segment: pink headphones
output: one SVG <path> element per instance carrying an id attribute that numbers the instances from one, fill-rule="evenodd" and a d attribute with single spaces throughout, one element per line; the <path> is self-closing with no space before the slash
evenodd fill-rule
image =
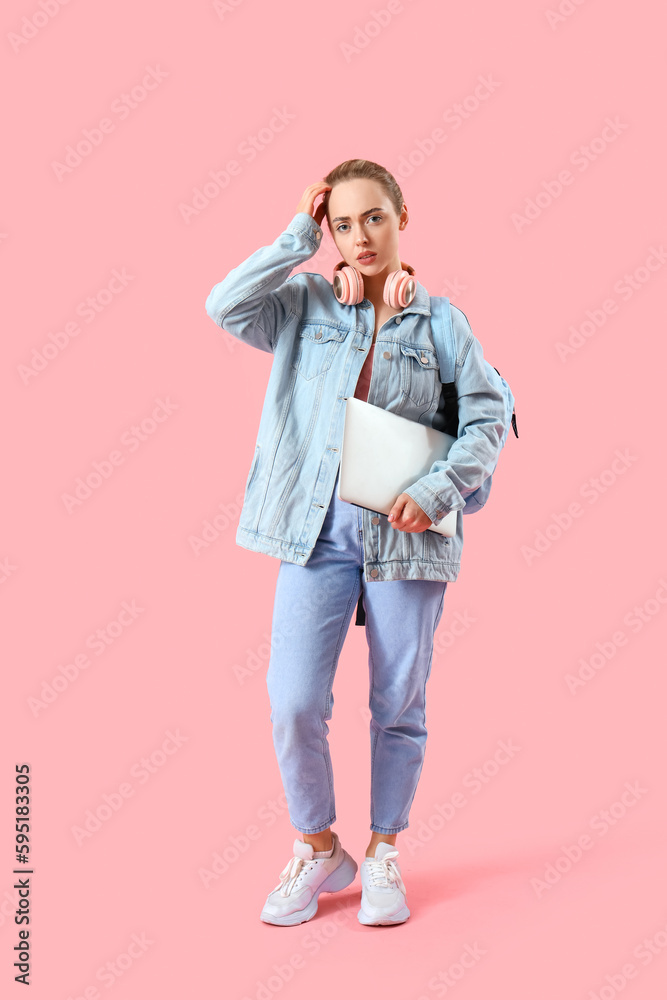
<path id="1" fill-rule="evenodd" d="M 414 278 L 415 271 L 410 265 L 401 261 L 402 268 L 391 273 L 387 276 L 383 292 L 383 301 L 392 308 L 403 308 L 412 301 L 416 293 L 416 284 Z M 346 264 L 341 260 L 334 268 L 333 287 L 334 293 L 339 302 L 347 305 L 358 304 L 364 297 L 362 273 L 354 267 Z"/>

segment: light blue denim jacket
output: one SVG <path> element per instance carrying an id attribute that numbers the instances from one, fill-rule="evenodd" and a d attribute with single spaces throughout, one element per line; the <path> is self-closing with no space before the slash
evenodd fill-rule
<path id="1" fill-rule="evenodd" d="M 375 321 L 373 305 L 365 298 L 357 305 L 342 305 L 336 300 L 331 282 L 320 274 L 301 272 L 289 278 L 291 271 L 317 253 L 323 231 L 311 215 L 299 211 L 272 245 L 261 247 L 213 287 L 206 301 L 206 311 L 216 324 L 243 342 L 274 355 L 236 537 L 239 546 L 301 565 L 307 564 L 323 524 L 337 476 L 344 422 L 345 397 L 354 395 L 357 381 L 373 340 Z M 457 350 L 456 373 L 459 415 L 458 436 L 445 459 L 435 462 L 428 473 L 402 492 L 409 494 L 436 524 L 451 510 L 461 510 L 466 498 L 494 471 L 503 438 L 505 413 L 503 396 L 487 379 L 482 349 L 461 309 L 450 305 Z M 441 391 L 437 356 L 431 331 L 429 294 L 417 280 L 416 296 L 408 306 L 385 322 L 377 334 L 368 402 L 431 427 Z M 364 577 L 369 581 L 418 579 L 453 582 L 459 573 L 463 539 L 463 516 L 458 513 L 456 535 L 450 539 L 430 530 L 409 533 L 392 527 L 385 514 L 363 509 Z"/>

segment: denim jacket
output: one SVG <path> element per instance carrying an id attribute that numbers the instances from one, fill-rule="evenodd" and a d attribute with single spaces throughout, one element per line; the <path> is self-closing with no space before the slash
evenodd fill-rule
<path id="1" fill-rule="evenodd" d="M 238 546 L 306 566 L 322 527 L 337 478 L 344 421 L 345 398 L 354 395 L 358 378 L 372 342 L 375 324 L 374 308 L 367 298 L 357 305 L 343 305 L 336 299 L 331 282 L 320 274 L 301 272 L 289 277 L 291 271 L 317 253 L 323 231 L 310 214 L 299 211 L 274 242 L 257 250 L 210 290 L 205 309 L 215 323 L 239 340 L 274 355 L 236 537 Z M 456 369 L 459 417 L 458 436 L 445 459 L 436 461 L 428 473 L 405 489 L 436 525 L 452 510 L 462 510 L 466 498 L 495 470 L 504 430 L 505 413 L 503 395 L 487 381 L 482 349 L 461 309 L 450 305 L 457 350 Z M 441 392 L 438 362 L 430 325 L 430 305 L 428 291 L 416 280 L 416 294 L 411 303 L 384 323 L 377 334 L 368 402 L 431 427 Z M 392 527 L 386 514 L 362 509 L 364 576 L 368 582 L 416 579 L 453 582 L 459 573 L 463 539 L 463 516 L 458 514 L 456 535 L 449 538 L 432 531 L 408 532 Z"/>

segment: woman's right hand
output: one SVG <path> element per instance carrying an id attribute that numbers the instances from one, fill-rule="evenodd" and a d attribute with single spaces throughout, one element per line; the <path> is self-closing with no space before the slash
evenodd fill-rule
<path id="1" fill-rule="evenodd" d="M 321 225 L 325 212 L 325 207 L 323 202 L 314 210 L 314 203 L 319 195 L 331 190 L 331 186 L 322 180 L 308 186 L 305 191 L 297 207 L 296 212 L 304 212 L 312 216 L 319 225 Z"/>

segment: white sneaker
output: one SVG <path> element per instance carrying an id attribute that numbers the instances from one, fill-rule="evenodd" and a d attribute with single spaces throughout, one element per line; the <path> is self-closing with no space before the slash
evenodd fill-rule
<path id="1" fill-rule="evenodd" d="M 403 922 L 411 915 L 406 903 L 406 891 L 398 865 L 394 860 L 399 853 L 395 846 L 386 842 L 379 842 L 376 847 L 374 859 L 366 858 L 361 865 L 362 897 L 358 918 L 362 924 L 373 925 L 385 925 Z"/>
<path id="2" fill-rule="evenodd" d="M 337 834 L 332 831 L 333 847 L 331 857 L 313 859 L 314 847 L 298 838 L 294 841 L 294 856 L 280 874 L 280 883 L 269 893 L 260 916 L 264 922 L 282 925 L 295 925 L 308 920 L 314 916 L 318 907 L 318 896 L 320 892 L 336 892 L 348 886 L 355 878 L 358 866 L 351 856 L 342 848 Z"/>

